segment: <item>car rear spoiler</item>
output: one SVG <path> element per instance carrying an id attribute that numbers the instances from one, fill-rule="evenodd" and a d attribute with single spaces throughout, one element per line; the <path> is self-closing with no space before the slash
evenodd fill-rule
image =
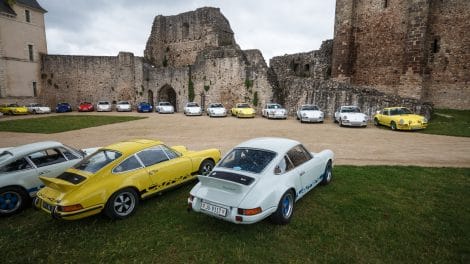
<path id="1" fill-rule="evenodd" d="M 42 176 L 39 176 L 40 179 L 46 186 L 59 191 L 62 192 L 66 192 L 74 189 L 78 187 L 78 185 L 68 182 L 58 178 L 50 178 Z"/>
<path id="2" fill-rule="evenodd" d="M 218 178 L 210 177 L 208 176 L 198 175 L 198 178 L 201 183 L 201 185 L 206 187 L 218 189 L 228 192 L 237 193 L 241 193 L 246 192 L 246 190 L 250 188 L 246 185 L 239 183 L 222 179 Z"/>

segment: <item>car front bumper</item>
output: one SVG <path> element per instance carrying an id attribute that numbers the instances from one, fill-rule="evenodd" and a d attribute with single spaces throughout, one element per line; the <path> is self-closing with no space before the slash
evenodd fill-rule
<path id="1" fill-rule="evenodd" d="M 324 118 L 322 117 L 302 117 L 301 120 L 303 122 L 311 122 L 309 123 L 318 122 L 323 122 L 324 120 Z"/>
<path id="2" fill-rule="evenodd" d="M 353 121 L 345 120 L 341 120 L 341 124 L 344 126 L 349 126 L 360 127 L 367 126 L 367 121 Z"/>
<path id="3" fill-rule="evenodd" d="M 427 123 L 419 123 L 415 124 L 397 124 L 397 129 L 400 130 L 418 130 L 425 129 L 427 127 Z"/>

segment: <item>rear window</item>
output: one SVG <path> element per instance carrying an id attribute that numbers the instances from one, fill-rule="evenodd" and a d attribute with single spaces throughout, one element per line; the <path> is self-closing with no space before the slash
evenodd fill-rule
<path id="1" fill-rule="evenodd" d="M 122 154 L 116 151 L 103 149 L 105 150 L 100 150 L 96 152 L 92 155 L 87 157 L 79 163 L 73 167 L 76 169 L 93 173 L 95 173 L 99 170 L 115 160 L 122 156 Z"/>
<path id="2" fill-rule="evenodd" d="M 231 151 L 220 163 L 218 166 L 220 167 L 232 169 L 238 171 L 246 171 L 254 173 L 258 173 L 262 172 L 267 165 L 271 162 L 276 155 L 276 153 L 271 151 L 257 149 L 243 148 L 236 148 Z"/>

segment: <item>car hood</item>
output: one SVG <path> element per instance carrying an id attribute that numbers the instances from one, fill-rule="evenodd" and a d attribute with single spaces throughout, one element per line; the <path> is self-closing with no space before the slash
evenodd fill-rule
<path id="1" fill-rule="evenodd" d="M 402 119 L 406 121 L 420 121 L 424 119 L 424 117 L 420 115 L 412 114 L 406 114 L 402 115 L 394 116 L 394 119 L 398 120 Z"/>
<path id="2" fill-rule="evenodd" d="M 198 175 L 199 182 L 191 191 L 191 195 L 202 199 L 207 200 L 224 205 L 234 207 L 238 207 L 246 196 L 257 182 L 258 178 L 251 174 L 226 170 L 215 170 L 206 176 Z"/>
<path id="3" fill-rule="evenodd" d="M 222 113 L 220 112 L 224 112 L 227 110 L 224 108 L 209 108 L 208 111 L 218 112 Z"/>
<path id="4" fill-rule="evenodd" d="M 318 117 L 322 115 L 322 111 L 316 110 L 303 110 L 299 112 L 302 114 L 300 115 L 304 115 L 308 117 Z"/>
<path id="5" fill-rule="evenodd" d="M 240 111 L 242 113 L 247 113 L 249 114 L 254 113 L 254 109 L 250 108 L 239 108 L 238 111 Z"/>
<path id="6" fill-rule="evenodd" d="M 201 108 L 199 107 L 186 107 L 187 112 L 188 111 L 195 112 L 201 111 Z"/>
<path id="7" fill-rule="evenodd" d="M 344 119 L 344 116 L 346 116 L 348 120 L 356 120 L 363 121 L 366 116 L 365 114 L 361 113 L 342 113 L 341 112 L 340 117 Z"/>

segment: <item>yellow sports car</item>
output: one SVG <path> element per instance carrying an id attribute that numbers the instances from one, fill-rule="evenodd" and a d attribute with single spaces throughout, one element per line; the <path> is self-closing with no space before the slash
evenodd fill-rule
<path id="1" fill-rule="evenodd" d="M 116 143 L 100 149 L 60 175 L 55 178 L 40 177 L 46 186 L 37 193 L 37 197 L 34 201 L 35 206 L 50 214 L 55 218 L 70 220 L 78 219 L 102 212 L 112 219 L 120 219 L 130 216 L 138 206 L 139 200 L 164 191 L 168 189 L 195 179 L 198 174 L 207 175 L 220 159 L 220 149 L 208 149 L 200 151 L 190 151 L 182 146 L 168 147 L 160 141 L 140 139 Z"/>
<path id="2" fill-rule="evenodd" d="M 388 107 L 390 108 L 385 108 L 377 113 L 374 117 L 374 125 L 378 126 L 381 125 L 389 126 L 393 130 L 417 130 L 427 128 L 428 120 L 423 116 L 415 114 L 407 108 L 403 107 Z"/>
<path id="3" fill-rule="evenodd" d="M 238 118 L 243 117 L 250 117 L 254 118 L 257 112 L 246 103 L 237 103 L 236 106 L 231 109 L 231 112 L 232 116 L 237 116 Z"/>
<path id="4" fill-rule="evenodd" d="M 28 114 L 28 109 L 24 106 L 20 106 L 17 104 L 7 104 L 9 105 L 3 104 L 5 105 L 0 105 L 0 112 L 4 114 L 15 115 Z"/>

